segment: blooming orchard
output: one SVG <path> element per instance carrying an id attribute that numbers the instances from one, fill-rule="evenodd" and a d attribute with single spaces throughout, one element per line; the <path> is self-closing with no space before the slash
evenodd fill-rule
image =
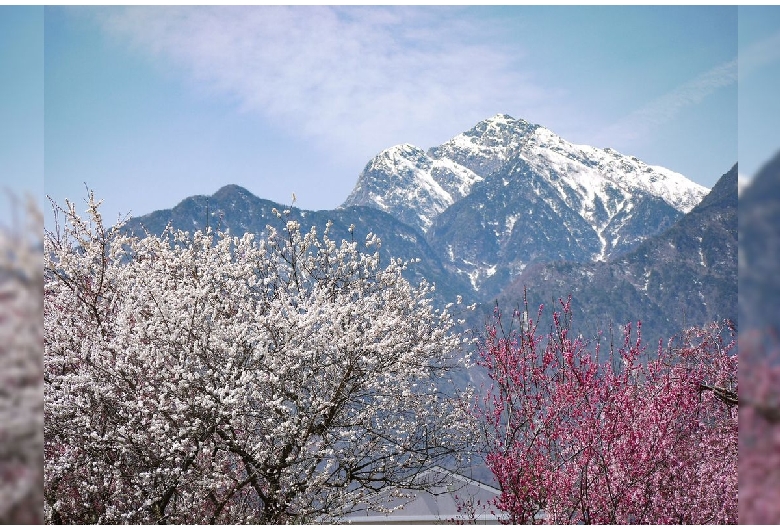
<path id="1" fill-rule="evenodd" d="M 87 219 L 80 218 L 71 202 L 58 210 L 65 223 L 45 238 L 45 338 L 46 410 L 45 477 L 46 517 L 48 522 L 151 523 L 274 523 L 337 519 L 368 493 L 387 486 L 406 486 L 423 470 L 456 454 L 463 424 L 454 402 L 440 388 L 460 344 L 450 313 L 435 310 L 427 298 L 432 286 L 411 286 L 401 275 L 404 265 L 395 261 L 380 267 L 377 239 L 370 234 L 364 245 L 373 253 L 362 252 L 357 242 L 329 240 L 328 231 L 303 233 L 295 220 L 287 220 L 284 230 L 268 228 L 267 238 L 169 230 L 161 236 L 132 237 L 103 223 L 98 203 L 90 193 Z"/>
<path id="2" fill-rule="evenodd" d="M 728 322 L 688 331 L 665 351 L 660 345 L 657 357 L 643 364 L 639 328 L 633 340 L 627 327 L 622 348 L 604 354 L 570 332 L 570 299 L 554 317 L 553 331 L 545 338 L 536 335 L 536 322 L 514 315 L 511 330 L 504 330 L 500 314 L 490 326 L 481 350 L 481 364 L 488 369 L 492 385 L 477 403 L 476 412 L 487 448 L 487 462 L 503 490 L 496 506 L 509 514 L 510 523 L 542 521 L 558 524 L 579 523 L 615 523 L 698 524 L 737 522 L 737 356 L 730 354 L 735 342 L 723 340 L 732 331 Z"/>

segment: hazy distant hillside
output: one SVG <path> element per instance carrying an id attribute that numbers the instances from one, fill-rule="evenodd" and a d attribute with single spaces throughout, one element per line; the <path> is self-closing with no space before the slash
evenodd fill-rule
<path id="1" fill-rule="evenodd" d="M 780 276 L 778 276 L 778 264 L 780 264 L 780 151 L 774 158 L 764 165 L 748 186 L 743 189 L 739 197 L 739 309 L 740 321 L 749 328 L 762 328 L 770 326 L 780 329 Z"/>
<path id="2" fill-rule="evenodd" d="M 470 287 L 447 272 L 434 252 L 420 234 L 388 214 L 372 208 L 358 206 L 328 211 L 309 211 L 283 205 L 259 198 L 240 186 L 230 185 L 222 188 L 211 196 L 195 196 L 187 198 L 172 209 L 156 211 L 144 216 L 131 219 L 125 228 L 139 235 L 143 235 L 143 228 L 154 234 L 161 234 L 168 223 L 177 228 L 190 231 L 205 229 L 207 217 L 210 228 L 217 230 L 229 230 L 231 234 L 240 236 L 247 232 L 265 234 L 269 225 L 281 230 L 287 218 L 280 219 L 273 211 L 290 210 L 289 218 L 300 221 L 303 230 L 308 231 L 313 225 L 321 235 L 328 222 L 332 222 L 329 237 L 336 241 L 353 239 L 364 243 L 367 233 L 372 232 L 379 236 L 382 243 L 380 255 L 385 264 L 392 257 L 411 262 L 406 276 L 410 281 L 417 282 L 424 278 L 437 284 L 436 299 L 443 303 L 454 301 L 459 294 L 469 298 Z M 350 232 L 350 225 L 354 225 L 354 231 Z"/>

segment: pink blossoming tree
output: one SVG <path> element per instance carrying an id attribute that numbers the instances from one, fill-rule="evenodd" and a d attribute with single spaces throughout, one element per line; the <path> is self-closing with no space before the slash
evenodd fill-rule
<path id="1" fill-rule="evenodd" d="M 570 298 L 554 316 L 552 332 L 545 337 L 537 335 L 537 322 L 516 311 L 509 325 L 498 312 L 480 349 L 482 366 L 489 372 L 491 384 L 475 407 L 487 451 L 486 461 L 503 490 L 495 505 L 514 523 L 620 523 L 693 524 L 728 523 L 737 522 L 737 356 L 732 354 L 735 342 L 723 337 L 734 333 L 728 322 L 689 330 L 667 348 L 659 346 L 657 355 L 645 363 L 639 325 L 634 335 L 627 326 L 621 348 L 605 352 L 571 333 Z"/>
<path id="2" fill-rule="evenodd" d="M 740 425 L 739 442 L 740 446 L 739 479 L 740 484 L 739 523 L 744 524 L 780 524 L 780 342 L 776 334 L 755 330 L 741 334 L 739 344 L 743 361 L 740 367 L 740 378 L 743 383 L 740 389 Z"/>

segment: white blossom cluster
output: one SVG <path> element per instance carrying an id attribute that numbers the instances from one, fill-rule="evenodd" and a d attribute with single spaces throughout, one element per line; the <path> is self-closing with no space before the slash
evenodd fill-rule
<path id="1" fill-rule="evenodd" d="M 43 321 L 42 316 L 43 262 L 41 245 L 42 217 L 31 201 L 28 210 L 29 227 L 25 230 L 0 229 L 0 523 L 42 523 L 43 485 L 43 372 L 42 355 Z"/>
<path id="2" fill-rule="evenodd" d="M 452 366 L 450 355 L 461 346 L 449 313 L 435 310 L 429 301 L 430 285 L 411 286 L 401 275 L 404 263 L 380 264 L 377 238 L 369 234 L 362 252 L 357 242 L 336 242 L 313 229 L 305 234 L 293 219 L 261 240 L 250 234 L 237 238 L 225 233 L 168 231 L 161 236 L 132 237 L 103 224 L 98 203 L 90 194 L 87 219 L 80 218 L 71 202 L 59 210 L 65 224 L 45 237 L 45 387 L 46 423 L 45 512 L 47 523 L 279 523 L 336 520 L 370 492 L 387 486 L 407 486 L 423 469 L 450 457 L 462 439 L 464 420 L 455 402 L 436 387 Z"/>

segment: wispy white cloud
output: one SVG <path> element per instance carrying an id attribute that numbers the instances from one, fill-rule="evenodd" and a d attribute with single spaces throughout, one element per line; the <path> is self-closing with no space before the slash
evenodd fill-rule
<path id="1" fill-rule="evenodd" d="M 490 34 L 490 29 L 456 16 L 457 11 L 435 8 L 351 8 L 309 7 L 163 8 L 120 8 L 104 12 L 99 20 L 108 33 L 183 70 L 196 88 L 232 98 L 241 110 L 258 113 L 288 133 L 301 135 L 338 156 L 366 159 L 383 147 L 409 140 L 425 147 L 447 139 L 438 137 L 440 130 L 457 131 L 489 115 L 533 106 L 550 96 L 550 91 L 538 86 L 516 68 L 517 50 L 503 49 L 478 37 Z"/>
<path id="2" fill-rule="evenodd" d="M 679 86 L 626 116 L 622 119 L 604 129 L 597 135 L 600 142 L 612 142 L 618 138 L 624 145 L 641 140 L 652 134 L 661 126 L 670 122 L 685 108 L 699 103 L 706 97 L 719 89 L 737 83 L 738 65 L 737 58 L 719 65 Z"/>
<path id="3" fill-rule="evenodd" d="M 739 50 L 739 77 L 743 78 L 766 66 L 780 61 L 780 31 L 779 31 L 763 39 L 753 43 Z"/>

